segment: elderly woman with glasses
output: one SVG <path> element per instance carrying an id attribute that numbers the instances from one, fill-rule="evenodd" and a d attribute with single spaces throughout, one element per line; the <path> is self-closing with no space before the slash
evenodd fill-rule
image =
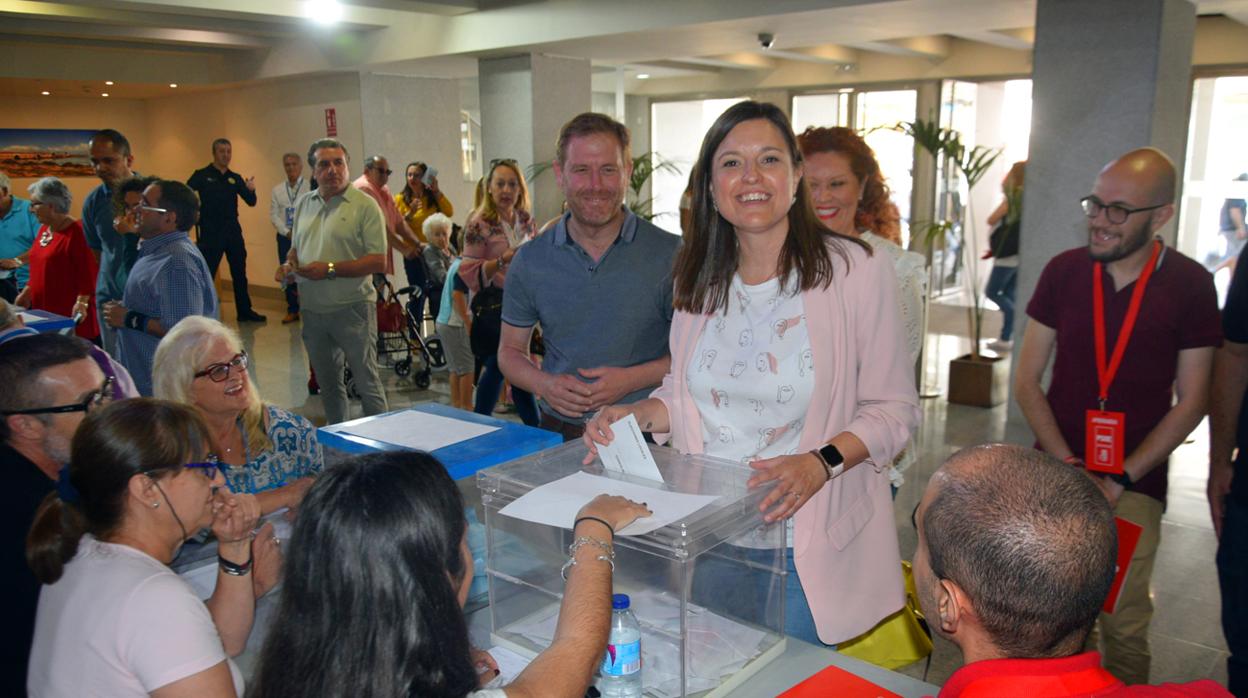
<path id="1" fill-rule="evenodd" d="M 252 531 L 260 512 L 252 496 L 229 494 L 216 463 L 208 461 L 213 438 L 202 418 L 192 408 L 165 401 L 140 398 L 110 404 L 89 414 L 74 436 L 68 473 L 41 506 L 28 539 L 27 559 L 43 586 L 39 599 L 27 686 L 30 696 L 234 696 L 242 694 L 242 676 L 228 657 L 243 650 L 254 618 L 253 560 L 258 567 L 275 544 L 267 524 L 253 542 Z M 186 539 L 209 525 L 220 542 L 216 588 L 206 603 L 168 565 Z"/>
<path id="2" fill-rule="evenodd" d="M 159 343 L 153 360 L 154 396 L 194 406 L 203 417 L 214 439 L 214 454 L 221 462 L 232 466 L 225 476 L 232 492 L 255 494 L 264 514 L 283 508 L 296 509 L 313 479 L 323 468 L 323 456 L 313 425 L 306 419 L 273 405 L 264 405 L 251 382 L 247 370 L 249 359 L 236 333 L 216 320 L 202 316 L 189 316 L 178 323 Z"/>
<path id="3" fill-rule="evenodd" d="M 15 300 L 15 305 L 42 310 L 77 319 L 76 335 L 93 341 L 100 335 L 95 306 L 91 301 L 94 297 L 99 265 L 87 244 L 81 221 L 69 216 L 72 196 L 67 186 L 56 177 L 46 177 L 35 182 L 27 188 L 31 195 L 30 206 L 41 226 L 29 254 L 29 282 Z"/>

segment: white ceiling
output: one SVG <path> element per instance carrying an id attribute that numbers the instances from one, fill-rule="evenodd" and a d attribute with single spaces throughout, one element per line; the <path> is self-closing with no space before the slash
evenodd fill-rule
<path id="1" fill-rule="evenodd" d="M 532 51 L 591 59 L 597 70 L 613 72 L 621 65 L 630 76 L 645 72 L 657 78 L 737 71 L 769 70 L 787 62 L 852 65 L 864 54 L 889 54 L 940 59 L 954 38 L 1022 51 L 1030 50 L 1036 0 L 737 0 L 355 0 L 343 6 L 342 20 L 331 28 L 315 24 L 305 15 L 315 0 L 90 0 L 82 2 L 0 1 L 0 94 L 23 89 L 34 81 L 81 81 L 92 86 L 104 78 L 118 81 L 117 96 L 126 96 L 126 86 L 145 97 L 175 81 L 187 89 L 304 74 L 356 70 L 459 78 L 475 75 L 477 58 Z M 1198 0 L 1200 14 L 1221 14 L 1248 24 L 1248 0 Z M 758 33 L 773 33 L 775 45 L 767 52 L 759 46 Z"/>

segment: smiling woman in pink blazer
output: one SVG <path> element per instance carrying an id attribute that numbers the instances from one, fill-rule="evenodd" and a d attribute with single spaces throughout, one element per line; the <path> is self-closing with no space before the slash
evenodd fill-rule
<path id="1" fill-rule="evenodd" d="M 789 524 L 791 580 L 786 591 L 786 633 L 804 640 L 834 644 L 861 635 L 903 605 L 903 582 L 888 479 L 888 465 L 907 441 L 919 418 L 918 401 L 897 304 L 893 264 L 857 240 L 828 230 L 815 216 L 802 175 L 801 157 L 787 117 L 772 104 L 741 102 L 727 110 L 707 132 L 694 172 L 692 227 L 677 258 L 674 274 L 676 311 L 670 334 L 672 370 L 648 401 L 603 409 L 587 426 L 585 439 L 591 450 L 614 437 L 608 425 L 629 413 L 661 443 L 669 440 L 677 450 L 739 459 L 757 470 L 749 485 L 775 484 L 761 506 L 768 521 Z"/>

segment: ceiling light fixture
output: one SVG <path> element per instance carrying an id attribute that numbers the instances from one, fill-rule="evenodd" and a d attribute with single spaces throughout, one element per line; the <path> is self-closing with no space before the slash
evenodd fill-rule
<path id="1" fill-rule="evenodd" d="M 645 79 L 649 79 L 651 77 L 649 73 L 639 73 L 636 77 L 643 80 Z"/>
<path id="2" fill-rule="evenodd" d="M 102 95 L 101 96 L 106 98 L 110 96 L 109 93 L 105 92 L 100 94 Z"/>
<path id="3" fill-rule="evenodd" d="M 344 7 L 336 0 L 307 0 L 304 4 L 304 15 L 317 24 L 330 25 L 337 23 L 342 17 Z"/>
<path id="4" fill-rule="evenodd" d="M 169 86 L 171 88 L 177 88 L 179 84 L 175 83 L 170 83 Z"/>
<path id="5" fill-rule="evenodd" d="M 114 85 L 114 81 L 108 80 L 104 82 L 106 86 L 110 86 Z"/>
<path id="6" fill-rule="evenodd" d="M 41 91 L 41 95 L 45 96 L 49 96 L 51 94 L 49 91 L 45 90 L 43 91 Z"/>

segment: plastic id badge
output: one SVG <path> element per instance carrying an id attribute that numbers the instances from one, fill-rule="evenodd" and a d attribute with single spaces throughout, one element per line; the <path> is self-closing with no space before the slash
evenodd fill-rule
<path id="1" fill-rule="evenodd" d="M 1088 410 L 1086 414 L 1086 440 L 1084 461 L 1089 471 L 1113 474 L 1123 474 L 1125 423 L 1125 414 L 1121 412 L 1113 412 L 1097 410 Z"/>
<path id="2" fill-rule="evenodd" d="M 295 209 L 294 207 L 285 207 L 285 216 L 286 228 L 288 232 L 293 228 Z"/>

